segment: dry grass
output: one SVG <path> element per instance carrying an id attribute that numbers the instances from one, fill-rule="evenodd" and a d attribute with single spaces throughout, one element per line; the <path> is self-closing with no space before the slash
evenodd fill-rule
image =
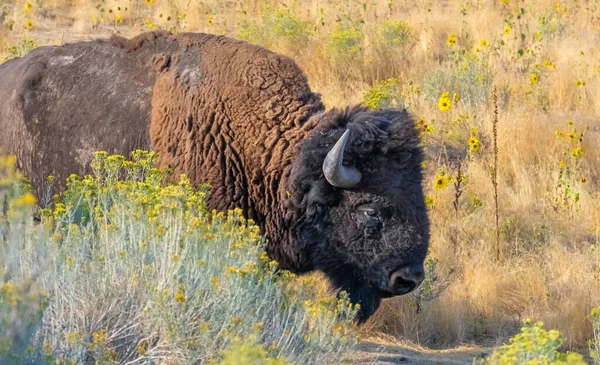
<path id="1" fill-rule="evenodd" d="M 146 19 L 157 28 L 173 26 L 178 30 L 199 31 L 237 36 L 244 21 L 260 29 L 268 12 L 282 8 L 305 23 L 308 39 L 299 48 L 290 37 L 267 34 L 270 48 L 293 57 L 305 71 L 314 90 L 322 94 L 328 107 L 361 102 L 363 92 L 375 83 L 393 76 L 399 79 L 400 98 L 409 102 L 409 112 L 435 126 L 435 132 L 425 140 L 430 158 L 427 167 L 427 194 L 433 197 L 431 257 L 440 260 L 435 268 L 441 279 L 431 284 L 435 290 L 448 277 L 447 288 L 431 298 L 405 297 L 388 300 L 364 330 L 368 334 L 384 332 L 438 348 L 462 343 L 499 344 L 518 330 L 521 318 L 529 317 L 546 322 L 548 328 L 558 329 L 567 337 L 567 347 L 582 350 L 592 335 L 589 310 L 600 303 L 600 127 L 600 52 L 595 46 L 600 40 L 600 7 L 587 2 L 543 0 L 527 3 L 512 1 L 377 1 L 369 3 L 313 0 L 293 3 L 271 2 L 271 10 L 262 1 L 226 2 L 211 0 L 199 3 L 176 0 L 156 0 L 148 6 L 144 1 L 111 1 L 55 0 L 36 3 L 30 15 L 23 14 L 24 1 L 5 0 L 5 26 L 0 34 L 0 53 L 24 38 L 34 38 L 38 44 L 52 44 L 107 35 L 115 31 L 130 36 L 148 28 Z M 498 189 L 502 253 L 501 261 L 494 258 L 495 226 L 492 182 L 489 174 L 492 161 L 492 112 L 490 92 L 493 84 L 499 94 Z M 466 177 L 457 224 L 453 207 L 454 189 L 433 189 L 433 181 L 440 169 L 453 172 L 452 151 L 463 157 L 462 172 Z M 377 45 L 377 24 L 387 20 L 404 20 L 413 30 L 408 43 L 385 55 Z M 333 57 L 335 46 L 330 41 L 339 24 L 356 24 L 364 38 L 357 57 Z M 566 120 L 573 120 L 578 132 L 590 125 L 581 145 L 584 155 L 576 158 L 568 156 L 575 143 L 556 136 L 556 130 L 571 131 Z M 569 191 L 579 193 L 579 201 L 556 200 L 565 187 L 558 188 L 560 160 L 565 160 L 572 172 Z M 463 63 L 471 57 L 475 66 L 486 64 L 492 74 L 491 83 L 485 85 L 466 72 Z M 437 101 L 440 91 L 461 92 L 461 98 L 448 113 L 439 111 Z M 477 127 L 482 150 L 465 155 L 471 127 Z M 446 44 L 451 32 L 459 36 L 456 46 Z M 26 17 L 33 19 L 34 30 L 24 29 Z M 102 24 L 97 3 L 105 7 L 105 20 Z M 123 23 L 115 23 L 116 13 L 122 14 Z M 539 75 L 539 82 L 531 83 L 532 73 Z M 505 34 L 505 25 L 511 23 L 510 35 Z M 12 20 L 15 25 L 10 32 L 6 24 Z M 264 44 L 265 37 L 253 39 Z M 479 45 L 485 39 L 491 46 Z"/>

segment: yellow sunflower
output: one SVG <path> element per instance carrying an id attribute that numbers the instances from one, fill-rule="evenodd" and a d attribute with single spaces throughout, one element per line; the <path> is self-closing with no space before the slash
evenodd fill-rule
<path id="1" fill-rule="evenodd" d="M 531 85 L 532 84 L 537 84 L 539 81 L 539 75 L 535 73 L 532 73 L 530 76 Z"/>
<path id="2" fill-rule="evenodd" d="M 453 182 L 453 178 L 450 176 L 446 176 L 444 172 L 442 170 L 439 175 L 436 176 L 434 183 L 434 188 L 438 189 L 442 189 L 446 188 L 449 184 Z"/>
<path id="3" fill-rule="evenodd" d="M 426 196 L 425 199 L 425 204 L 430 207 L 434 205 L 434 198 L 430 196 Z"/>
<path id="4" fill-rule="evenodd" d="M 438 102 L 438 106 L 441 111 L 445 112 L 450 110 L 452 106 L 452 101 L 448 96 L 448 92 L 444 92 L 440 98 Z"/>
<path id="5" fill-rule="evenodd" d="M 469 146 L 471 151 L 479 151 L 480 147 L 480 142 L 478 138 L 474 136 L 471 136 L 468 140 L 468 144 Z"/>

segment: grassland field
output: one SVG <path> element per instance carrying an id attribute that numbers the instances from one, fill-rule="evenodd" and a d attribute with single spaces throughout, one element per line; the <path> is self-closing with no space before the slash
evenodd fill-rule
<path id="1" fill-rule="evenodd" d="M 0 0 L 0 60 L 21 56 L 34 47 L 122 34 L 129 37 L 148 30 L 205 32 L 236 37 L 292 57 L 306 73 L 312 89 L 321 94 L 328 108 L 362 102 L 371 107 L 404 107 L 414 116 L 427 152 L 425 190 L 432 228 L 431 248 L 427 263 L 427 279 L 415 294 L 386 300 L 377 314 L 359 330 L 361 337 L 399 341 L 435 351 L 464 346 L 499 347 L 518 333 L 525 319 L 533 319 L 523 343 L 535 338 L 554 349 L 578 352 L 599 365 L 600 307 L 600 48 L 600 2 L 590 0 L 470 1 L 383 0 L 361 1 L 316 0 L 296 1 L 70 0 Z M 317 353 L 330 346 L 341 353 L 346 350 L 346 332 L 331 343 L 320 342 L 313 352 L 301 350 L 300 315 L 296 335 L 286 351 L 276 352 L 294 361 L 323 360 Z M 68 321 L 71 330 L 98 334 L 86 343 L 102 342 L 108 347 L 94 346 L 96 353 L 115 351 L 114 344 L 82 319 Z M 76 342 L 60 338 L 47 322 L 44 327 L 55 350 Z M 179 358 L 173 354 L 165 364 L 195 357 L 182 349 Z M 312 277 L 318 296 L 327 291 L 319 277 Z M 273 324 L 274 338 L 284 338 L 288 330 Z M 214 344 L 205 360 L 215 360 L 220 344 Z M 131 349 L 150 343 L 142 335 Z M 94 314 L 93 304 L 103 302 L 97 297 L 85 309 Z M 534 325 L 541 320 L 545 329 L 559 331 L 546 333 Z M 279 288 L 274 284 L 262 289 L 274 294 Z M 515 352 L 535 352 L 524 345 Z M 183 323 L 181 319 L 165 319 L 165 323 Z M 55 277 L 44 282 L 60 285 Z M 254 323 L 264 323 L 263 312 Z M 156 347 L 157 359 L 165 348 Z M 120 353 L 118 359 L 134 359 Z M 23 274 L 31 265 L 16 270 Z M 331 322 L 327 331 L 337 325 Z"/>

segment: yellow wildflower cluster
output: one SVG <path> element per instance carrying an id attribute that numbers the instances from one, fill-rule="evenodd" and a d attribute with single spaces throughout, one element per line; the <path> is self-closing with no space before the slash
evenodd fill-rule
<path id="1" fill-rule="evenodd" d="M 175 295 L 175 301 L 180 303 L 184 303 L 186 301 L 185 290 L 183 284 L 179 284 Z"/>
<path id="2" fill-rule="evenodd" d="M 254 262 L 246 261 L 242 267 L 238 268 L 237 268 L 233 266 L 227 266 L 225 269 L 226 274 L 236 274 L 241 276 L 244 277 L 248 275 L 254 275 L 258 274 L 258 266 L 256 262 Z"/>
<path id="3" fill-rule="evenodd" d="M 213 290 L 217 290 L 219 287 L 220 281 L 219 277 L 213 276 L 210 280 L 211 286 Z"/>
<path id="4" fill-rule="evenodd" d="M 26 193 L 26 194 L 16 199 L 14 203 L 16 207 L 22 207 L 33 206 L 35 205 L 37 200 L 36 199 L 34 195 L 30 193 Z"/>
<path id="5" fill-rule="evenodd" d="M 447 44 L 451 46 L 452 46 L 456 45 L 458 38 L 458 36 L 456 34 L 452 33 L 448 36 L 447 40 Z"/>
<path id="6" fill-rule="evenodd" d="M 0 288 L 0 294 L 6 295 L 12 293 L 14 289 L 14 285 L 10 282 L 4 282 Z"/>
<path id="7" fill-rule="evenodd" d="M 556 70 L 556 66 L 553 62 L 549 61 L 544 61 L 543 65 L 545 65 L 543 66 L 552 70 Z"/>
<path id="8" fill-rule="evenodd" d="M 476 152 L 480 150 L 480 142 L 478 138 L 474 136 L 472 136 L 468 139 L 468 143 L 470 150 L 471 151 Z"/>
<path id="9" fill-rule="evenodd" d="M 574 157 L 580 157 L 584 155 L 584 152 L 582 148 L 578 146 L 578 147 L 573 148 L 571 151 L 571 155 Z"/>
<path id="10" fill-rule="evenodd" d="M 292 365 L 282 356 L 280 356 L 275 358 L 269 355 L 269 349 L 265 349 L 262 345 L 257 342 L 255 337 L 249 337 L 251 338 L 237 339 L 232 342 L 228 348 L 223 353 L 223 360 L 217 364 L 222 365 L 254 364 L 276 365 Z"/>
<path id="11" fill-rule="evenodd" d="M 92 345 L 104 344 L 107 340 L 107 333 L 106 329 L 102 328 L 92 333 Z"/>
<path id="12" fill-rule="evenodd" d="M 149 19 L 145 19 L 144 22 L 145 25 L 148 30 L 153 30 L 155 28 L 155 24 L 150 21 Z"/>
<path id="13" fill-rule="evenodd" d="M 574 125 L 575 124 L 573 120 L 568 120 L 567 123 L 572 129 L 568 132 L 566 134 L 567 139 L 576 146 L 570 148 L 570 155 L 575 158 L 584 156 L 584 152 L 582 146 L 583 139 L 586 133 L 589 128 L 590 127 L 586 126 L 583 132 L 578 132 Z M 555 132 L 558 138 L 565 138 L 565 132 L 560 129 Z M 561 167 L 563 162 L 565 162 L 561 160 Z"/>

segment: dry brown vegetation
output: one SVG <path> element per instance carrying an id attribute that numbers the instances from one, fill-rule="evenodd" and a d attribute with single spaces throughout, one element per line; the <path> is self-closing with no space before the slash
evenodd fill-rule
<path id="1" fill-rule="evenodd" d="M 29 11 L 25 1 L 0 0 L 4 13 L 0 21 L 0 60 L 27 49 L 26 39 L 42 45 L 94 38 L 116 32 L 129 36 L 150 28 L 225 34 L 258 43 L 294 58 L 307 74 L 312 88 L 322 94 L 328 107 L 364 102 L 373 106 L 404 106 L 419 120 L 429 157 L 426 168 L 432 235 L 428 281 L 416 295 L 387 300 L 363 331 L 371 336 L 381 332 L 437 348 L 469 343 L 497 345 L 516 332 L 522 319 L 530 317 L 564 333 L 567 348 L 584 350 L 592 337 L 591 308 L 600 304 L 600 57 L 600 6 L 597 2 L 541 0 L 537 1 L 343 1 L 310 0 L 299 2 L 146 0 L 118 1 L 60 0 L 32 1 Z M 490 172 L 494 158 L 492 145 L 492 87 L 498 91 L 498 181 L 500 260 L 496 259 L 495 242 L 496 232 L 494 194 Z M 452 106 L 445 112 L 438 104 L 445 91 Z M 456 169 L 461 164 L 460 187 Z"/>

